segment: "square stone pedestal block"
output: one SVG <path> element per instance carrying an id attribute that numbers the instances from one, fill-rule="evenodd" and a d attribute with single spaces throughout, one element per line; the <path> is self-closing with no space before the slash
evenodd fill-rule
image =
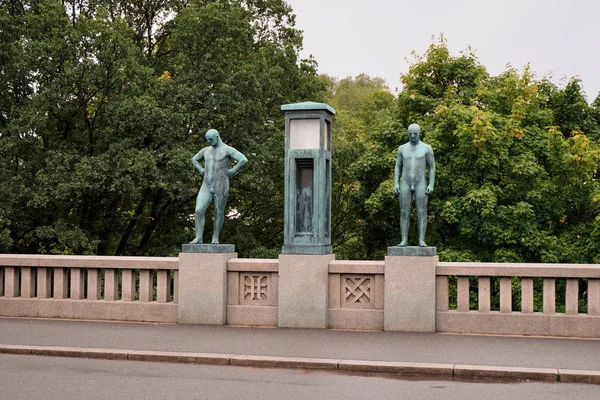
<path id="1" fill-rule="evenodd" d="M 222 325 L 226 324 L 227 290 L 227 265 L 229 259 L 237 257 L 237 253 L 179 253 L 178 318 L 178 323 Z"/>
<path id="2" fill-rule="evenodd" d="M 328 327 L 328 297 L 329 281 L 328 270 L 329 262 L 335 259 L 334 254 L 321 255 L 280 254 L 279 260 L 278 322 L 278 327 L 295 328 L 319 328 L 324 329 Z"/>
<path id="3" fill-rule="evenodd" d="M 435 332 L 436 306 L 436 274 L 437 256 L 386 256 L 384 274 L 384 331 L 421 332 Z"/>

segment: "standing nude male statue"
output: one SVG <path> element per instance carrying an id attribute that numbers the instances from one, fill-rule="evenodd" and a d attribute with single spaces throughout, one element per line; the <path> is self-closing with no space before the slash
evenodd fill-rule
<path id="1" fill-rule="evenodd" d="M 202 184 L 197 197 L 195 212 L 195 220 L 196 238 L 189 243 L 195 244 L 202 243 L 205 221 L 205 213 L 210 203 L 214 198 L 214 205 L 215 211 L 212 244 L 219 244 L 219 237 L 223 224 L 226 205 L 229 192 L 229 177 L 233 176 L 246 166 L 248 161 L 246 157 L 234 148 L 223 143 L 217 130 L 211 129 L 206 132 L 205 138 L 209 145 L 200 150 L 192 159 L 193 165 L 203 178 Z M 229 168 L 233 159 L 237 162 L 233 168 Z M 201 164 L 201 160 L 205 160 L 205 169 Z"/>
<path id="2" fill-rule="evenodd" d="M 402 145 L 398 148 L 395 168 L 394 183 L 394 192 L 399 194 L 400 206 L 400 224 L 402 241 L 397 246 L 402 247 L 407 246 L 410 213 L 412 208 L 412 198 L 414 193 L 416 204 L 418 227 L 418 242 L 421 247 L 427 246 L 424 240 L 427 224 L 427 205 L 428 195 L 434 192 L 435 166 L 433 150 L 430 146 L 420 141 L 420 126 L 412 123 L 408 128 L 408 134 L 409 142 Z M 426 173 L 426 166 L 429 170 L 428 185 L 425 177 Z"/>

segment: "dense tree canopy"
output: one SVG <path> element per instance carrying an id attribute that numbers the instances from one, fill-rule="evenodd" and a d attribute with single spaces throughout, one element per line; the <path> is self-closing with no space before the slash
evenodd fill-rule
<path id="1" fill-rule="evenodd" d="M 510 67 L 498 76 L 490 76 L 470 51 L 453 57 L 449 52 L 443 37 L 439 43 L 433 44 L 422 57 L 418 57 L 402 77 L 403 88 L 393 105 L 381 103 L 374 126 L 368 123 L 374 116 L 367 111 L 350 124 L 369 130 L 358 152 L 347 167 L 356 189 L 354 218 L 365 222 L 360 225 L 359 242 L 363 244 L 364 258 L 383 258 L 387 246 L 398 242 L 398 198 L 393 192 L 393 167 L 397 147 L 406 141 L 406 126 L 417 122 L 422 128 L 422 139 L 433 147 L 437 165 L 436 192 L 430 198 L 427 243 L 438 247 L 441 260 L 600 262 L 600 189 L 597 169 L 600 162 L 598 100 L 589 106 L 578 80 L 573 79 L 560 89 L 546 80 L 537 80 L 526 66 L 522 72 Z M 371 86 L 367 95 L 361 89 L 368 77 L 342 81 L 329 95 L 350 113 L 362 106 L 366 109 L 381 87 Z M 345 119 L 338 119 L 337 135 L 343 144 L 348 136 Z M 355 88 L 344 92 L 342 82 L 351 82 Z M 413 211 L 412 238 L 416 237 Z M 344 98 L 352 96 L 359 107 Z"/>
<path id="2" fill-rule="evenodd" d="M 9 1 L 0 5 L 0 175 L 0 251 L 77 254 L 173 254 L 191 237 L 193 207 L 200 181 L 191 168 L 190 157 L 206 144 L 203 136 L 208 128 L 217 128 L 225 141 L 251 157 L 250 168 L 237 178 L 230 199 L 230 218 L 223 236 L 236 243 L 244 255 L 266 254 L 280 246 L 283 203 L 283 139 L 280 104 L 317 98 L 322 85 L 315 74 L 316 62 L 298 57 L 302 41 L 301 33 L 294 28 L 294 17 L 288 5 L 280 0 L 173 1 L 129 2 L 106 0 L 61 2 L 56 0 Z"/>

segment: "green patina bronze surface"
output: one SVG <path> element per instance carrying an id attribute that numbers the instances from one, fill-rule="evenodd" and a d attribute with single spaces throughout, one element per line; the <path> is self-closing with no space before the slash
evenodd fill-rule
<path id="1" fill-rule="evenodd" d="M 293 111 L 316 110 L 326 110 L 330 113 L 334 115 L 336 114 L 335 109 L 329 105 L 325 103 L 311 102 L 300 102 L 302 103 L 285 104 L 280 107 L 282 111 Z"/>
<path id="2" fill-rule="evenodd" d="M 328 104 L 312 102 L 299 103 L 282 105 L 280 110 L 285 111 L 286 124 L 285 167 L 284 243 L 282 254 L 308 254 L 317 255 L 330 254 L 332 250 L 331 243 L 331 132 L 332 119 L 336 111 Z M 290 148 L 290 123 L 294 120 L 319 120 L 319 147 L 314 149 L 298 148 Z"/>
<path id="3" fill-rule="evenodd" d="M 241 169 L 245 167 L 248 161 L 246 157 L 234 148 L 223 143 L 217 130 L 211 129 L 206 132 L 205 137 L 209 145 L 198 152 L 192 159 L 192 163 L 203 178 L 202 184 L 197 197 L 195 212 L 195 218 L 196 238 L 190 244 L 202 244 L 205 221 L 205 214 L 210 203 L 214 200 L 215 213 L 212 240 L 213 244 L 219 244 L 219 236 L 223 225 L 227 199 L 229 192 L 229 178 L 237 174 Z M 230 169 L 232 161 L 237 163 Z M 203 168 L 202 161 L 206 164 Z"/>
<path id="4" fill-rule="evenodd" d="M 436 247 L 426 246 L 428 247 L 414 246 L 405 246 L 401 247 L 395 246 L 390 246 L 387 250 L 387 256 L 436 256 Z"/>
<path id="5" fill-rule="evenodd" d="M 434 154 L 431 146 L 420 141 L 420 126 L 412 123 L 408 128 L 408 134 L 409 142 L 402 145 L 398 148 L 394 176 L 394 191 L 399 195 L 400 207 L 400 224 L 402 241 L 397 246 L 403 247 L 408 245 L 409 218 L 412 206 L 412 199 L 414 195 L 416 205 L 418 229 L 418 245 L 426 248 L 425 237 L 427 222 L 427 205 L 428 195 L 434 192 L 435 170 Z M 429 171 L 428 183 L 426 179 L 426 171 L 427 167 Z"/>
<path id="6" fill-rule="evenodd" d="M 182 244 L 182 253 L 211 253 L 215 254 L 226 253 L 235 253 L 235 245 L 231 244 Z"/>

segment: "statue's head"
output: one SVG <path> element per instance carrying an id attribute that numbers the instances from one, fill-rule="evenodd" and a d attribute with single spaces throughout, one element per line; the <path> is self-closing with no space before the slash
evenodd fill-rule
<path id="1" fill-rule="evenodd" d="M 220 137 L 218 131 L 215 129 L 210 129 L 206 132 L 205 137 L 208 144 L 214 147 L 218 144 Z"/>
<path id="2" fill-rule="evenodd" d="M 410 124 L 408 128 L 408 137 L 410 142 L 414 144 L 414 143 L 418 143 L 420 139 L 420 126 L 417 124 Z"/>

